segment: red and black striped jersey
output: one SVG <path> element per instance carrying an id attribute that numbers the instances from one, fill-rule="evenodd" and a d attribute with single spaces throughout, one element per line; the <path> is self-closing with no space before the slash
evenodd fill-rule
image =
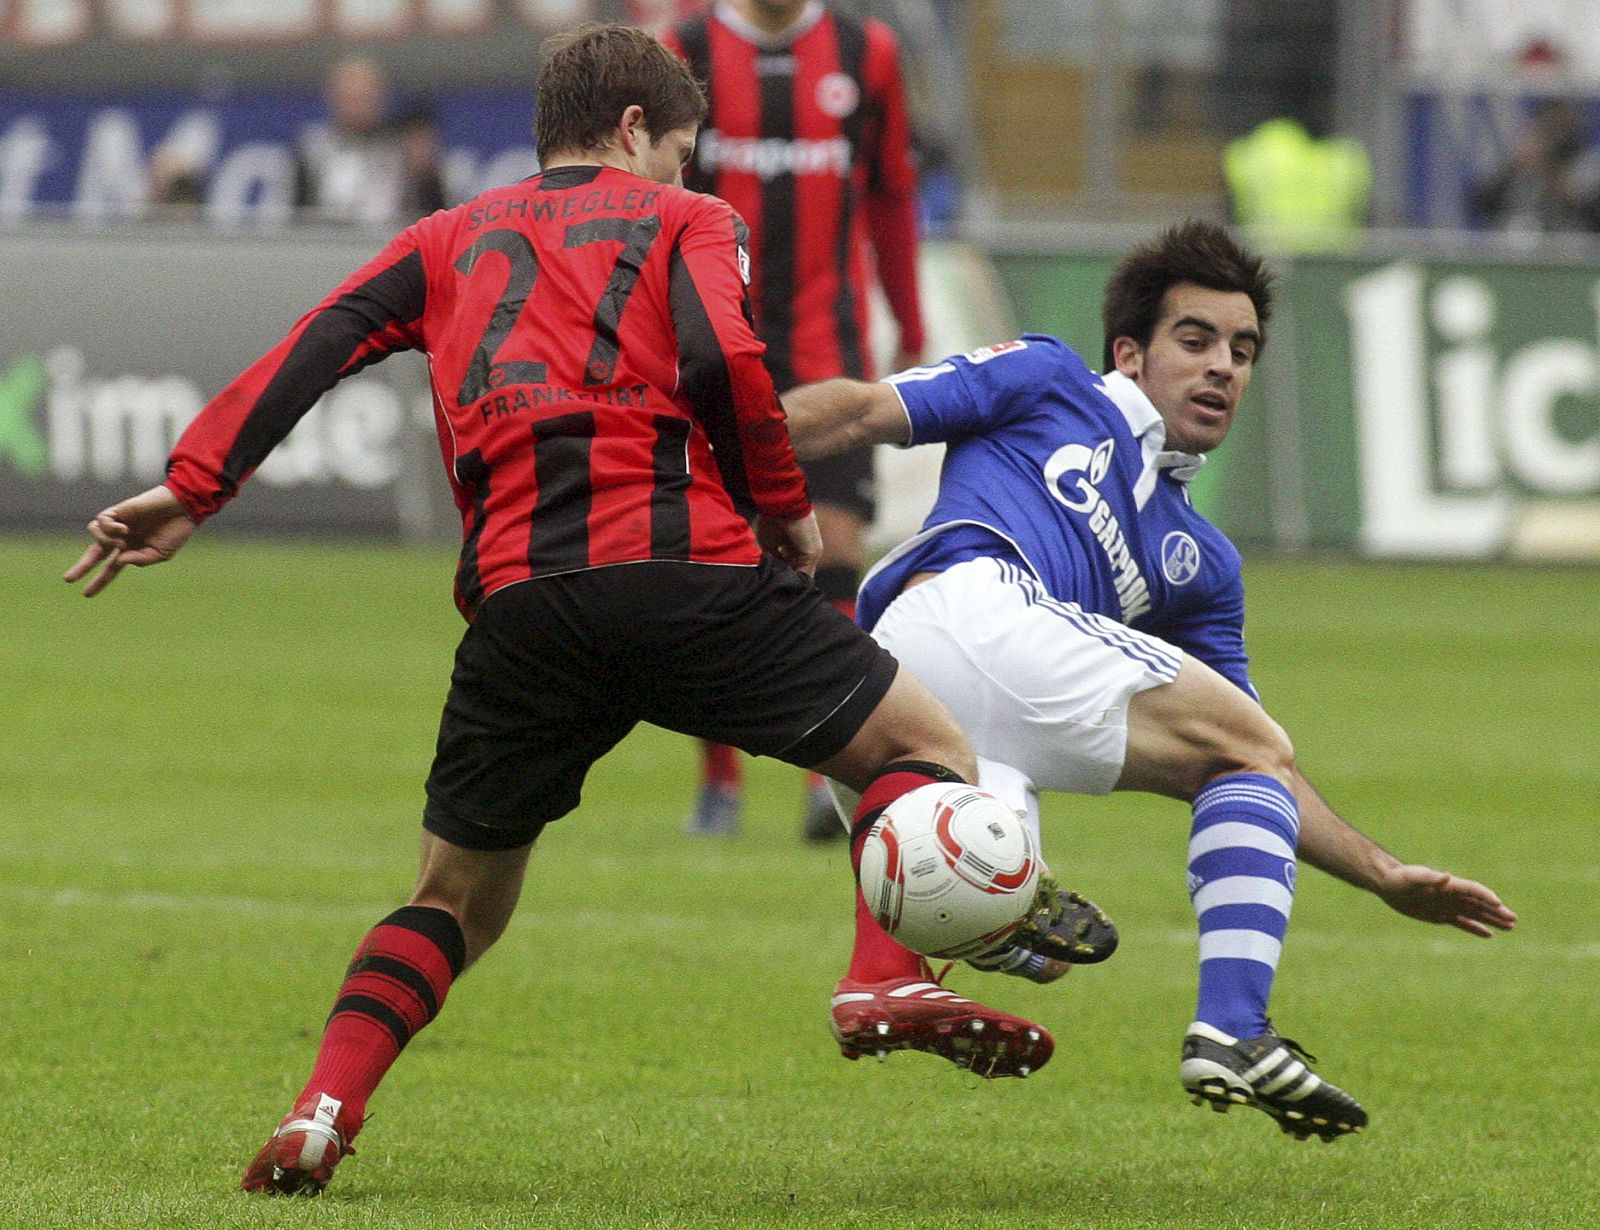
<path id="1" fill-rule="evenodd" d="M 684 182 L 728 200 L 752 228 L 752 296 L 758 331 L 768 346 L 767 362 L 779 387 L 839 375 L 869 378 L 868 292 L 873 268 L 899 325 L 901 349 L 920 353 L 925 341 L 916 278 L 916 181 L 895 36 L 876 19 L 860 23 L 814 2 L 782 36 L 767 37 L 724 2 L 703 17 L 681 24 L 665 39 L 708 87 L 711 110 Z"/>
<path id="2" fill-rule="evenodd" d="M 747 516 L 804 517 L 811 506 L 748 312 L 745 231 L 736 214 L 720 200 L 598 166 L 566 166 L 432 215 L 409 227 L 298 322 L 286 338 L 218 395 L 183 434 L 169 463 L 167 485 L 196 520 L 214 513 L 334 382 L 397 350 L 415 348 L 427 353 L 440 445 L 464 526 L 456 601 L 469 619 L 483 597 L 501 586 L 531 577 L 649 559 L 751 565 L 761 556 Z"/>

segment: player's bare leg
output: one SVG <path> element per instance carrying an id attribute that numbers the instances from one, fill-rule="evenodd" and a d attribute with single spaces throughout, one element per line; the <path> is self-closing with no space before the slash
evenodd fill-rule
<path id="1" fill-rule="evenodd" d="M 1356 1101 L 1309 1070 L 1310 1056 L 1296 1044 L 1278 1035 L 1268 1016 L 1268 1002 L 1291 910 L 1296 881 L 1299 822 L 1293 749 L 1286 734 L 1254 700 L 1207 666 L 1187 656 L 1174 682 L 1138 693 L 1129 705 L 1127 760 L 1117 788 L 1150 791 L 1189 800 L 1193 809 L 1187 881 L 1200 929 L 1199 991 L 1195 1019 L 1185 1036 L 1179 1076 L 1194 1101 L 1222 1111 L 1233 1105 L 1254 1105 L 1278 1121 L 1286 1133 L 1329 1139 L 1364 1128 L 1368 1116 Z"/>
<path id="2" fill-rule="evenodd" d="M 896 942 L 876 923 L 858 887 L 856 891 L 856 937 L 850 965 L 833 998 L 829 1023 L 845 1057 L 852 1059 L 907 1049 L 931 1052 L 985 1077 L 1026 1076 L 1049 1060 L 1054 1043 L 1043 1027 L 960 996 L 942 986 L 924 958 Z M 902 670 L 877 708 L 845 750 L 814 768 L 860 794 L 851 839 L 852 866 L 858 869 L 863 838 L 883 809 L 907 791 L 941 780 L 975 781 L 977 764 L 965 739 L 942 704 L 908 672 Z"/>
<path id="3" fill-rule="evenodd" d="M 514 913 L 524 883 L 527 865 L 534 845 L 530 844 L 506 851 L 479 850 L 458 846 L 426 831 L 422 834 L 420 871 L 409 905 L 414 907 L 444 909 L 458 921 L 465 941 L 465 967 L 470 967 L 502 935 Z"/>
<path id="4" fill-rule="evenodd" d="M 454 980 L 502 935 L 520 894 L 531 844 L 508 851 L 471 850 L 424 832 L 419 880 L 409 903 L 380 922 L 359 944 L 333 1005 L 311 1075 L 292 1107 L 247 1169 L 241 1187 L 267 1193 L 315 1195 L 322 1190 L 363 1124 L 368 1099 L 409 1040 L 437 1015 Z"/>

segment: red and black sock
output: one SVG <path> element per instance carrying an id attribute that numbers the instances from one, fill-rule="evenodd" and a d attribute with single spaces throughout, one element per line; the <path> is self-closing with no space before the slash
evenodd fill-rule
<path id="1" fill-rule="evenodd" d="M 741 787 L 741 769 L 737 749 L 727 745 L 702 740 L 702 784 L 719 786 L 731 793 L 736 793 Z"/>
<path id="2" fill-rule="evenodd" d="M 344 1102 L 343 1120 L 358 1127 L 364 1117 L 366 1102 L 408 1041 L 435 1017 L 465 963 L 465 940 L 455 916 L 438 908 L 407 905 L 388 916 L 364 938 L 351 961 L 326 1026 L 313 1070 L 299 1101 L 323 1092 Z"/>
<path id="3" fill-rule="evenodd" d="M 902 795 L 921 786 L 942 782 L 962 782 L 962 778 L 946 767 L 932 762 L 907 760 L 892 763 L 883 768 L 866 788 L 856 809 L 851 834 L 851 863 L 858 876 L 862 848 L 868 833 L 884 809 Z M 921 975 L 923 958 L 893 939 L 876 921 L 858 886 L 856 890 L 856 928 L 854 945 L 847 977 L 856 981 L 870 983 Z"/>

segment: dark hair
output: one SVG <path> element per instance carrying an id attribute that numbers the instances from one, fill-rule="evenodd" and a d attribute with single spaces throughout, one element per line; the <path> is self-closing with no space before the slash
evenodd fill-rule
<path id="1" fill-rule="evenodd" d="M 1255 306 L 1263 347 L 1273 302 L 1275 276 L 1260 257 L 1240 246 L 1221 225 L 1193 218 L 1166 230 L 1154 242 L 1139 246 L 1117 265 L 1106 285 L 1102 314 L 1104 337 L 1104 371 L 1114 369 L 1114 341 L 1127 335 L 1146 347 L 1151 341 L 1167 291 L 1179 283 L 1191 283 L 1209 290 L 1247 293 Z"/>
<path id="2" fill-rule="evenodd" d="M 706 95 L 685 64 L 650 33 L 640 29 L 618 25 L 587 24 L 547 40 L 542 49 L 544 60 L 537 87 L 534 132 L 540 162 L 557 152 L 591 150 L 603 146 L 628 106 L 637 105 L 644 109 L 643 127 L 653 140 L 682 127 L 701 124 L 708 113 Z"/>

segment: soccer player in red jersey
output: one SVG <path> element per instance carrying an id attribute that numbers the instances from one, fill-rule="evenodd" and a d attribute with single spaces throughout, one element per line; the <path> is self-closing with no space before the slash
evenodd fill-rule
<path id="1" fill-rule="evenodd" d="M 204 519 L 217 512 L 324 391 L 342 377 L 401 348 L 428 353 L 440 444 L 464 526 L 455 597 L 469 624 L 458 649 L 427 790 L 421 872 L 413 897 L 363 938 L 339 988 L 309 1080 L 242 1180 L 248 1191 L 320 1192 L 363 1124 L 368 1099 L 405 1044 L 438 1013 L 454 980 L 500 936 L 517 904 L 531 846 L 545 825 L 575 808 L 587 769 L 641 720 L 816 769 L 863 792 L 859 836 L 891 800 L 923 783 L 974 779 L 972 751 L 943 706 L 808 582 L 819 548 L 818 528 L 746 307 L 744 227 L 726 203 L 679 187 L 706 103 L 683 63 L 642 30 L 598 25 L 553 41 L 539 82 L 536 128 L 543 173 L 416 222 L 340 286 L 202 411 L 174 449 L 165 483 L 104 510 L 89 524 L 93 542 L 65 576 L 96 595 L 125 568 L 169 560 Z M 1054 1043 L 1039 1027 L 942 990 L 921 960 L 883 938 L 857 950 L 835 997 L 833 1025 L 844 1054 L 925 1049 L 991 1076 L 1024 1075 L 1048 1060 Z"/>
<path id="2" fill-rule="evenodd" d="M 836 376 L 872 379 L 867 306 L 874 273 L 900 330 L 896 371 L 920 362 L 924 336 L 917 282 L 916 178 L 895 37 L 881 21 L 859 22 L 815 0 L 723 0 L 704 16 L 681 24 L 666 38 L 707 86 L 711 111 L 684 182 L 729 201 L 751 227 L 752 293 L 757 332 L 767 345 L 766 362 L 779 389 Z M 863 558 L 863 535 L 874 514 L 872 450 L 865 448 L 807 463 L 806 472 L 825 543 L 816 583 L 842 609 L 851 614 Z M 708 744 L 703 750 L 702 785 L 687 829 L 700 833 L 729 833 L 739 829 L 739 764 L 731 748 Z M 803 833 L 821 842 L 844 834 L 824 787 L 811 777 Z"/>

